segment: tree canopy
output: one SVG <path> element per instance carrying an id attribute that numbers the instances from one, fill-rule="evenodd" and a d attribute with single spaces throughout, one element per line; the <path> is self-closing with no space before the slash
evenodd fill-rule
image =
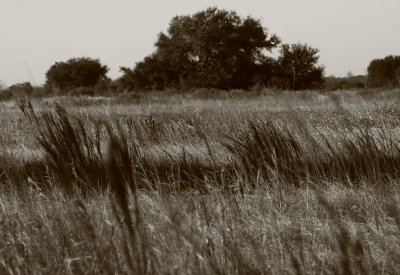
<path id="1" fill-rule="evenodd" d="M 258 20 L 250 17 L 242 18 L 232 11 L 220 10 L 214 7 L 194 14 L 185 16 L 176 16 L 171 20 L 167 34 L 160 33 L 155 44 L 157 50 L 141 62 L 137 63 L 135 69 L 121 68 L 124 74 L 122 78 L 128 82 L 131 78 L 131 83 L 135 88 L 144 89 L 172 87 L 209 87 L 225 89 L 236 88 L 247 88 L 255 84 L 254 79 L 263 79 L 256 76 L 263 74 L 263 70 L 270 69 L 271 61 L 264 53 L 280 44 L 280 39 L 275 35 L 270 35 Z"/>
<path id="2" fill-rule="evenodd" d="M 109 69 L 108 70 L 107 66 L 102 65 L 98 59 L 93 59 L 85 57 L 80 58 L 72 58 L 65 62 L 57 62 L 53 65 L 49 69 L 46 74 L 46 84 L 53 88 L 63 90 L 75 88 L 80 87 L 89 87 L 93 86 L 101 80 L 106 78 L 106 75 Z"/>
<path id="3" fill-rule="evenodd" d="M 317 63 L 319 58 L 318 54 L 319 50 L 311 47 L 306 44 L 297 43 L 292 45 L 284 44 L 281 47 L 280 55 L 277 61 L 277 76 L 280 88 L 297 90 L 299 89 L 314 88 L 323 84 L 324 80 L 323 78 L 324 74 L 324 66 L 318 66 Z"/>
<path id="4" fill-rule="evenodd" d="M 395 86 L 400 85 L 400 56 L 395 56 L 391 55 L 381 59 L 375 59 L 371 61 L 367 69 L 368 73 L 368 85 L 372 87 L 391 87 Z"/>

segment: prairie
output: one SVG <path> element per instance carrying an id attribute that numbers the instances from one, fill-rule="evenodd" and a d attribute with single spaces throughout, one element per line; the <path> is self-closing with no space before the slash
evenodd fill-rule
<path id="1" fill-rule="evenodd" d="M 400 270 L 400 98 L 398 90 L 320 92 L 316 91 L 264 91 L 256 92 L 235 91 L 227 92 L 199 90 L 185 94 L 169 91 L 144 94 L 124 94 L 117 97 L 56 97 L 37 99 L 24 98 L 0 102 L 0 267 L 0 274 L 84 273 L 239 274 L 325 274 L 379 273 L 398 274 Z"/>

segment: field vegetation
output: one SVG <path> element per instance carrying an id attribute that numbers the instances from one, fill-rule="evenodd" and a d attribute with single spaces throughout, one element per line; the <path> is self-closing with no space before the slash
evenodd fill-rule
<path id="1" fill-rule="evenodd" d="M 400 104 L 399 90 L 322 92 L 316 91 L 275 91 L 263 89 L 251 92 L 201 89 L 188 93 L 173 92 L 137 94 L 124 94 L 118 97 L 81 97 L 64 96 L 0 101 L 0 124 L 3 133 L 0 138 L 0 274 L 83 273 L 144 274 L 148 273 L 207 274 L 378 274 L 398 274 L 400 270 Z"/>

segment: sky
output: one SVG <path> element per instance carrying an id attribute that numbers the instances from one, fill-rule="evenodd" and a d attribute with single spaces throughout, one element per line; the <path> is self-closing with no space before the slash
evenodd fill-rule
<path id="1" fill-rule="evenodd" d="M 262 24 L 271 33 L 277 34 L 284 43 L 305 43 L 319 50 L 319 63 L 326 66 L 326 75 L 345 76 L 350 70 L 353 75 L 364 74 L 371 60 L 389 55 L 400 55 L 400 0 L 239 0 L 223 0 L 217 1 L 199 0 L 195 1 L 185 0 L 147 0 L 143 1 L 131 0 L 0 0 L 0 81 L 6 85 L 28 81 L 36 85 L 44 84 L 46 71 L 56 62 L 65 61 L 73 57 L 88 57 L 98 59 L 110 68 L 108 76 L 114 79 L 121 75 L 120 66 L 131 67 L 154 51 L 154 43 L 159 33 L 167 31 L 170 20 L 176 15 L 185 15 L 192 14 L 212 6 L 223 9 L 236 11 L 240 16 L 260 19 Z"/>

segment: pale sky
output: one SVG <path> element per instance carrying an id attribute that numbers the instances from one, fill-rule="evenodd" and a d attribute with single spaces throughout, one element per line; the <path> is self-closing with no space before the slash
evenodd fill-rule
<path id="1" fill-rule="evenodd" d="M 249 15 L 260 20 L 271 33 L 276 33 L 284 43 L 306 43 L 313 47 L 320 49 L 320 63 L 325 65 L 327 75 L 345 76 L 349 70 L 355 75 L 364 74 L 371 59 L 400 54 L 400 0 L 233 0 L 222 0 L 218 1 L 200 0 L 195 1 L 183 0 L 146 1 L 126 0 L 0 0 L 0 81 L 8 85 L 28 80 L 33 84 L 44 84 L 45 74 L 51 65 L 58 61 L 65 61 L 73 57 L 84 57 L 99 58 L 101 62 L 110 68 L 108 76 L 114 79 L 120 76 L 119 66 L 133 67 L 134 64 L 153 52 L 158 33 L 167 29 L 172 16 L 192 14 L 212 6 L 234 11 L 244 17 Z"/>

